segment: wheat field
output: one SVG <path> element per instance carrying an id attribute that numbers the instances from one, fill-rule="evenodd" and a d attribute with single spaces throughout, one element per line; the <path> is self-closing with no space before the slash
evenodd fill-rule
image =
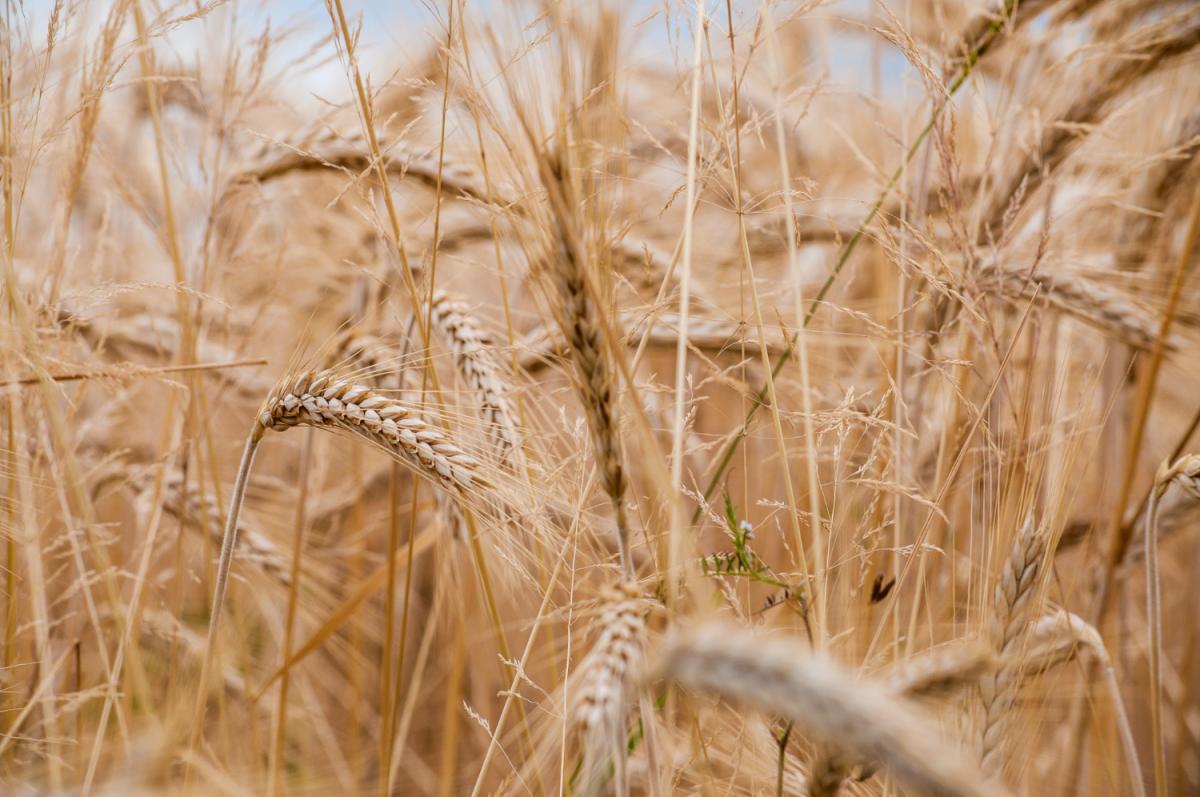
<path id="1" fill-rule="evenodd" d="M 1136 795 L 1200 794 L 1200 455 L 1200 6 L 1193 0 L 516 0 L 328 1 L 13 0 L 4 4 L 0 68 L 3 276 L 0 539 L 0 792 L 4 795 Z"/>

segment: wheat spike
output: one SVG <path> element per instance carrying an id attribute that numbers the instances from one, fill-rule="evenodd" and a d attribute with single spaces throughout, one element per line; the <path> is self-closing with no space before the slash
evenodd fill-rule
<path id="1" fill-rule="evenodd" d="M 910 659 L 897 661 L 881 674 L 883 684 L 897 696 L 909 699 L 935 699 L 949 696 L 978 683 L 994 664 L 994 655 L 989 647 L 977 640 L 943 646 Z M 810 797 L 830 797 L 837 794 L 855 766 L 865 764 L 859 778 L 864 780 L 875 767 L 874 763 L 857 761 L 843 749 L 826 746 L 820 748 L 811 765 L 807 783 Z"/>
<path id="2" fill-rule="evenodd" d="M 424 420 L 419 411 L 395 399 L 378 393 L 369 387 L 339 378 L 334 372 L 309 370 L 284 379 L 273 389 L 258 414 L 258 424 L 264 430 L 282 431 L 302 424 L 348 431 L 395 454 L 402 462 L 446 487 L 466 494 L 485 484 L 478 470 L 478 461 L 453 443 L 445 432 Z"/>
<path id="3" fill-rule="evenodd" d="M 624 792 L 626 731 L 626 720 L 632 700 L 631 690 L 635 674 L 642 669 L 646 638 L 645 616 L 648 604 L 636 582 L 623 582 L 604 590 L 600 597 L 601 610 L 595 624 L 598 629 L 595 642 L 581 666 L 583 680 L 576 700 L 575 717 L 582 741 L 587 781 L 597 782 L 604 762 L 614 761 L 618 792 Z"/>
<path id="4" fill-rule="evenodd" d="M 1193 7 L 1139 28 L 1120 42 L 1119 51 L 1106 60 L 1102 70 L 1089 84 L 1089 90 L 1076 99 L 1058 119 L 1045 126 L 1040 142 L 1022 161 L 1017 169 L 996 187 L 991 204 L 985 215 L 984 233 L 998 238 L 1007 220 L 1011 218 L 1023 199 L 1032 195 L 1048 175 L 1052 174 L 1073 150 L 1078 130 L 1099 121 L 1112 101 L 1133 84 L 1200 44 L 1200 15 Z"/>
<path id="5" fill-rule="evenodd" d="M 992 675 L 981 680 L 980 691 L 983 706 L 981 760 L 984 770 L 992 774 L 998 773 L 1003 763 L 1003 747 L 1021 668 L 1015 656 L 1021 644 L 1026 626 L 1029 605 L 1032 600 L 1046 553 L 1046 540 L 1030 516 L 1018 533 L 994 589 L 993 604 L 988 627 L 988 636 L 999 659 Z"/>
<path id="6" fill-rule="evenodd" d="M 940 732 L 914 709 L 895 697 L 884 685 L 851 676 L 834 663 L 794 640 L 770 639 L 744 629 L 712 624 L 676 638 L 666 647 L 661 668 L 666 677 L 686 687 L 750 705 L 771 715 L 787 718 L 825 743 L 851 752 L 861 760 L 879 760 L 888 766 L 899 781 L 915 792 L 981 797 L 1005 794 L 1002 788 L 986 779 L 978 770 L 939 740 Z"/>
<path id="7" fill-rule="evenodd" d="M 503 460 L 515 464 L 520 458 L 521 442 L 516 415 L 509 399 L 510 389 L 502 374 L 502 369 L 494 356 L 494 344 L 477 320 L 472 316 L 466 304 L 453 298 L 443 290 L 434 291 L 431 310 L 433 325 L 452 352 L 458 370 L 476 395 L 480 415 L 487 424 L 487 430 Z"/>

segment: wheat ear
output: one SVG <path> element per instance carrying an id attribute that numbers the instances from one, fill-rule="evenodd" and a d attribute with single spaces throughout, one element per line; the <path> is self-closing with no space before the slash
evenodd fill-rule
<path id="1" fill-rule="evenodd" d="M 370 144 L 361 132 L 344 136 L 327 129 L 305 132 L 289 141 L 266 141 L 249 157 L 247 165 L 230 180 L 231 186 L 247 182 L 266 183 L 292 173 L 327 169 L 362 174 L 373 174 L 376 165 L 372 162 Z M 449 157 L 439 157 L 413 150 L 400 141 L 379 141 L 389 176 L 413 179 L 431 188 L 440 187 L 446 196 L 458 195 L 472 200 L 500 206 L 513 205 L 512 199 L 491 199 L 476 170 Z"/>
<path id="2" fill-rule="evenodd" d="M 509 398 L 511 392 L 500 365 L 494 357 L 494 346 L 490 338 L 463 302 L 454 299 L 444 291 L 434 291 L 431 310 L 433 325 L 453 354 L 456 366 L 466 382 L 476 394 L 480 415 L 487 424 L 487 431 L 503 461 L 516 466 L 521 458 L 521 436 L 518 430 L 517 418 Z"/>
<path id="3" fill-rule="evenodd" d="M 279 383 L 269 396 L 259 412 L 257 423 L 262 430 L 282 431 L 300 425 L 306 425 L 347 431 L 387 451 L 416 472 L 431 478 L 448 489 L 464 494 L 471 494 L 473 489 L 484 485 L 477 461 L 452 442 L 446 433 L 423 418 L 420 411 L 396 399 L 376 392 L 372 388 L 343 379 L 331 370 L 310 371 L 298 374 Z"/>
<path id="4" fill-rule="evenodd" d="M 882 673 L 882 681 L 893 694 L 909 699 L 934 699 L 948 696 L 975 684 L 991 670 L 995 663 L 994 655 L 989 646 L 977 640 L 943 646 L 908 660 L 897 662 Z M 853 768 L 864 763 L 855 759 L 840 748 L 826 746 L 819 749 L 810 767 L 807 783 L 809 797 L 831 797 L 839 793 L 842 784 L 850 775 Z M 875 765 L 867 762 L 858 779 L 867 778 Z"/>
<path id="5" fill-rule="evenodd" d="M 981 764 L 988 774 L 997 774 L 1002 766 L 1004 741 L 1021 667 L 1015 656 L 1023 637 L 1028 611 L 1046 553 L 1046 539 L 1029 517 L 1018 533 L 995 587 L 988 631 L 988 636 L 999 659 L 992 674 L 982 679 L 980 692 L 983 708 L 981 743 Z"/>
<path id="6" fill-rule="evenodd" d="M 888 668 L 883 675 L 888 686 L 898 695 L 911 699 L 936 699 L 954 694 L 968 687 L 976 685 L 995 664 L 995 655 L 988 645 L 978 640 L 942 646 L 908 660 L 902 661 Z"/>
<path id="7" fill-rule="evenodd" d="M 571 352 L 576 374 L 576 384 L 584 407 L 593 441 L 594 453 L 605 490 L 613 505 L 623 568 L 627 576 L 632 574 L 632 566 L 628 551 L 628 527 L 624 501 L 627 484 L 619 431 L 615 370 L 605 350 L 600 312 L 588 284 L 582 244 L 567 213 L 567 187 L 560 163 L 552 161 L 544 165 L 549 173 L 545 177 L 558 236 L 556 252 L 547 271 L 559 306 L 558 320 Z"/>
<path id="8" fill-rule="evenodd" d="M 478 463 L 450 440 L 444 432 L 422 419 L 418 411 L 395 399 L 380 394 L 368 387 L 343 379 L 331 370 L 307 370 L 284 378 L 272 389 L 260 410 L 247 440 L 236 478 L 223 536 L 206 649 L 192 734 L 193 746 L 198 736 L 203 719 L 208 675 L 214 653 L 216 636 L 238 533 L 238 520 L 256 450 L 267 430 L 282 431 L 302 425 L 346 431 L 386 451 L 415 472 L 460 495 L 473 497 L 475 489 L 487 486 L 477 469 Z"/>
<path id="9" fill-rule="evenodd" d="M 1145 789 L 1135 741 L 1110 658 L 1100 633 L 1090 624 L 1075 614 L 1060 609 L 1044 615 L 1028 625 L 1021 664 L 1027 671 L 1041 672 L 1074 659 L 1084 652 L 1090 654 L 1100 666 L 1113 708 L 1131 783 L 1132 794 L 1136 797 L 1145 797 Z"/>
<path id="10" fill-rule="evenodd" d="M 858 678 L 795 640 L 770 639 L 743 629 L 713 624 L 674 639 L 667 646 L 660 670 L 668 679 L 690 688 L 747 704 L 769 714 L 789 719 L 828 745 L 846 750 L 861 760 L 881 761 L 891 769 L 898 781 L 916 793 L 937 793 L 967 797 L 991 797 L 1006 793 L 1000 786 L 988 780 L 978 769 L 939 740 L 939 730 L 911 706 L 896 697 L 882 684 Z"/>
<path id="11" fill-rule="evenodd" d="M 613 750 L 619 780 L 623 780 L 625 719 L 630 705 L 630 688 L 634 674 L 641 669 L 645 646 L 647 602 L 636 583 L 624 582 L 605 590 L 601 597 L 602 607 L 597 623 L 598 633 L 594 644 L 581 667 L 584 679 L 578 697 L 575 715 L 584 744 L 584 758 L 593 770 L 606 759 L 605 750 Z"/>
<path id="12" fill-rule="evenodd" d="M 985 213 L 984 231 L 998 237 L 1005 224 L 1019 208 L 1022 198 L 1028 197 L 1050 176 L 1072 151 L 1079 130 L 1087 128 L 1099 121 L 1114 99 L 1129 87 L 1200 44 L 1200 15 L 1193 10 L 1177 13 L 1139 28 L 1120 43 L 1119 51 L 1107 59 L 1101 72 L 1089 84 L 1089 90 L 1076 99 L 1060 118 L 1046 125 L 1038 146 L 1023 159 L 1017 170 L 998 185 L 989 208 Z"/>
<path id="13" fill-rule="evenodd" d="M 186 490 L 186 501 L 182 474 L 174 470 L 164 478 L 162 501 L 163 510 L 181 520 L 186 519 L 190 526 L 201 531 L 220 545 L 223 538 L 219 521 L 220 514 L 216 500 L 211 494 L 202 495 L 196 490 Z M 235 557 L 253 562 L 267 575 L 286 587 L 290 585 L 291 576 L 289 563 L 280 553 L 276 545 L 264 534 L 239 522 L 235 553 Z M 149 498 L 152 491 L 148 489 L 142 492 L 142 497 Z"/>

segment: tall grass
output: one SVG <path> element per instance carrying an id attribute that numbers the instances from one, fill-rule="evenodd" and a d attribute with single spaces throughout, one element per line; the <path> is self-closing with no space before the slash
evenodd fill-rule
<path id="1" fill-rule="evenodd" d="M 1200 630 L 1190 586 L 1197 574 L 1200 293 L 1200 7 L 1176 0 L 901 0 L 897 2 L 409 3 L 385 37 L 375 5 L 61 1 L 5 5 L 0 53 L 0 198 L 3 202 L 0 794 L 757 794 L 1168 795 L 1200 792 Z"/>

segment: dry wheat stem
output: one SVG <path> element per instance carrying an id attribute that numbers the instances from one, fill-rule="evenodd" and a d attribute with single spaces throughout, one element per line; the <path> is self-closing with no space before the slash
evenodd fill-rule
<path id="1" fill-rule="evenodd" d="M 1165 797 L 1167 768 L 1162 709 L 1162 613 L 1161 582 L 1157 544 L 1158 536 L 1157 521 L 1159 501 L 1171 484 L 1178 484 L 1189 496 L 1200 499 L 1200 455 L 1187 455 L 1172 463 L 1164 461 L 1158 471 L 1146 508 L 1145 534 L 1145 577 L 1152 739 L 1156 793 L 1157 797 Z"/>
<path id="2" fill-rule="evenodd" d="M 770 715 L 783 717 L 812 733 L 820 741 L 850 751 L 861 760 L 883 761 L 899 781 L 917 793 L 939 793 L 969 797 L 995 797 L 1006 792 L 939 739 L 941 733 L 914 709 L 896 698 L 885 686 L 866 679 L 856 679 L 833 662 L 793 639 L 768 638 L 744 629 L 712 624 L 678 637 L 668 644 L 659 669 L 668 679 L 686 687 L 747 704 Z"/>

